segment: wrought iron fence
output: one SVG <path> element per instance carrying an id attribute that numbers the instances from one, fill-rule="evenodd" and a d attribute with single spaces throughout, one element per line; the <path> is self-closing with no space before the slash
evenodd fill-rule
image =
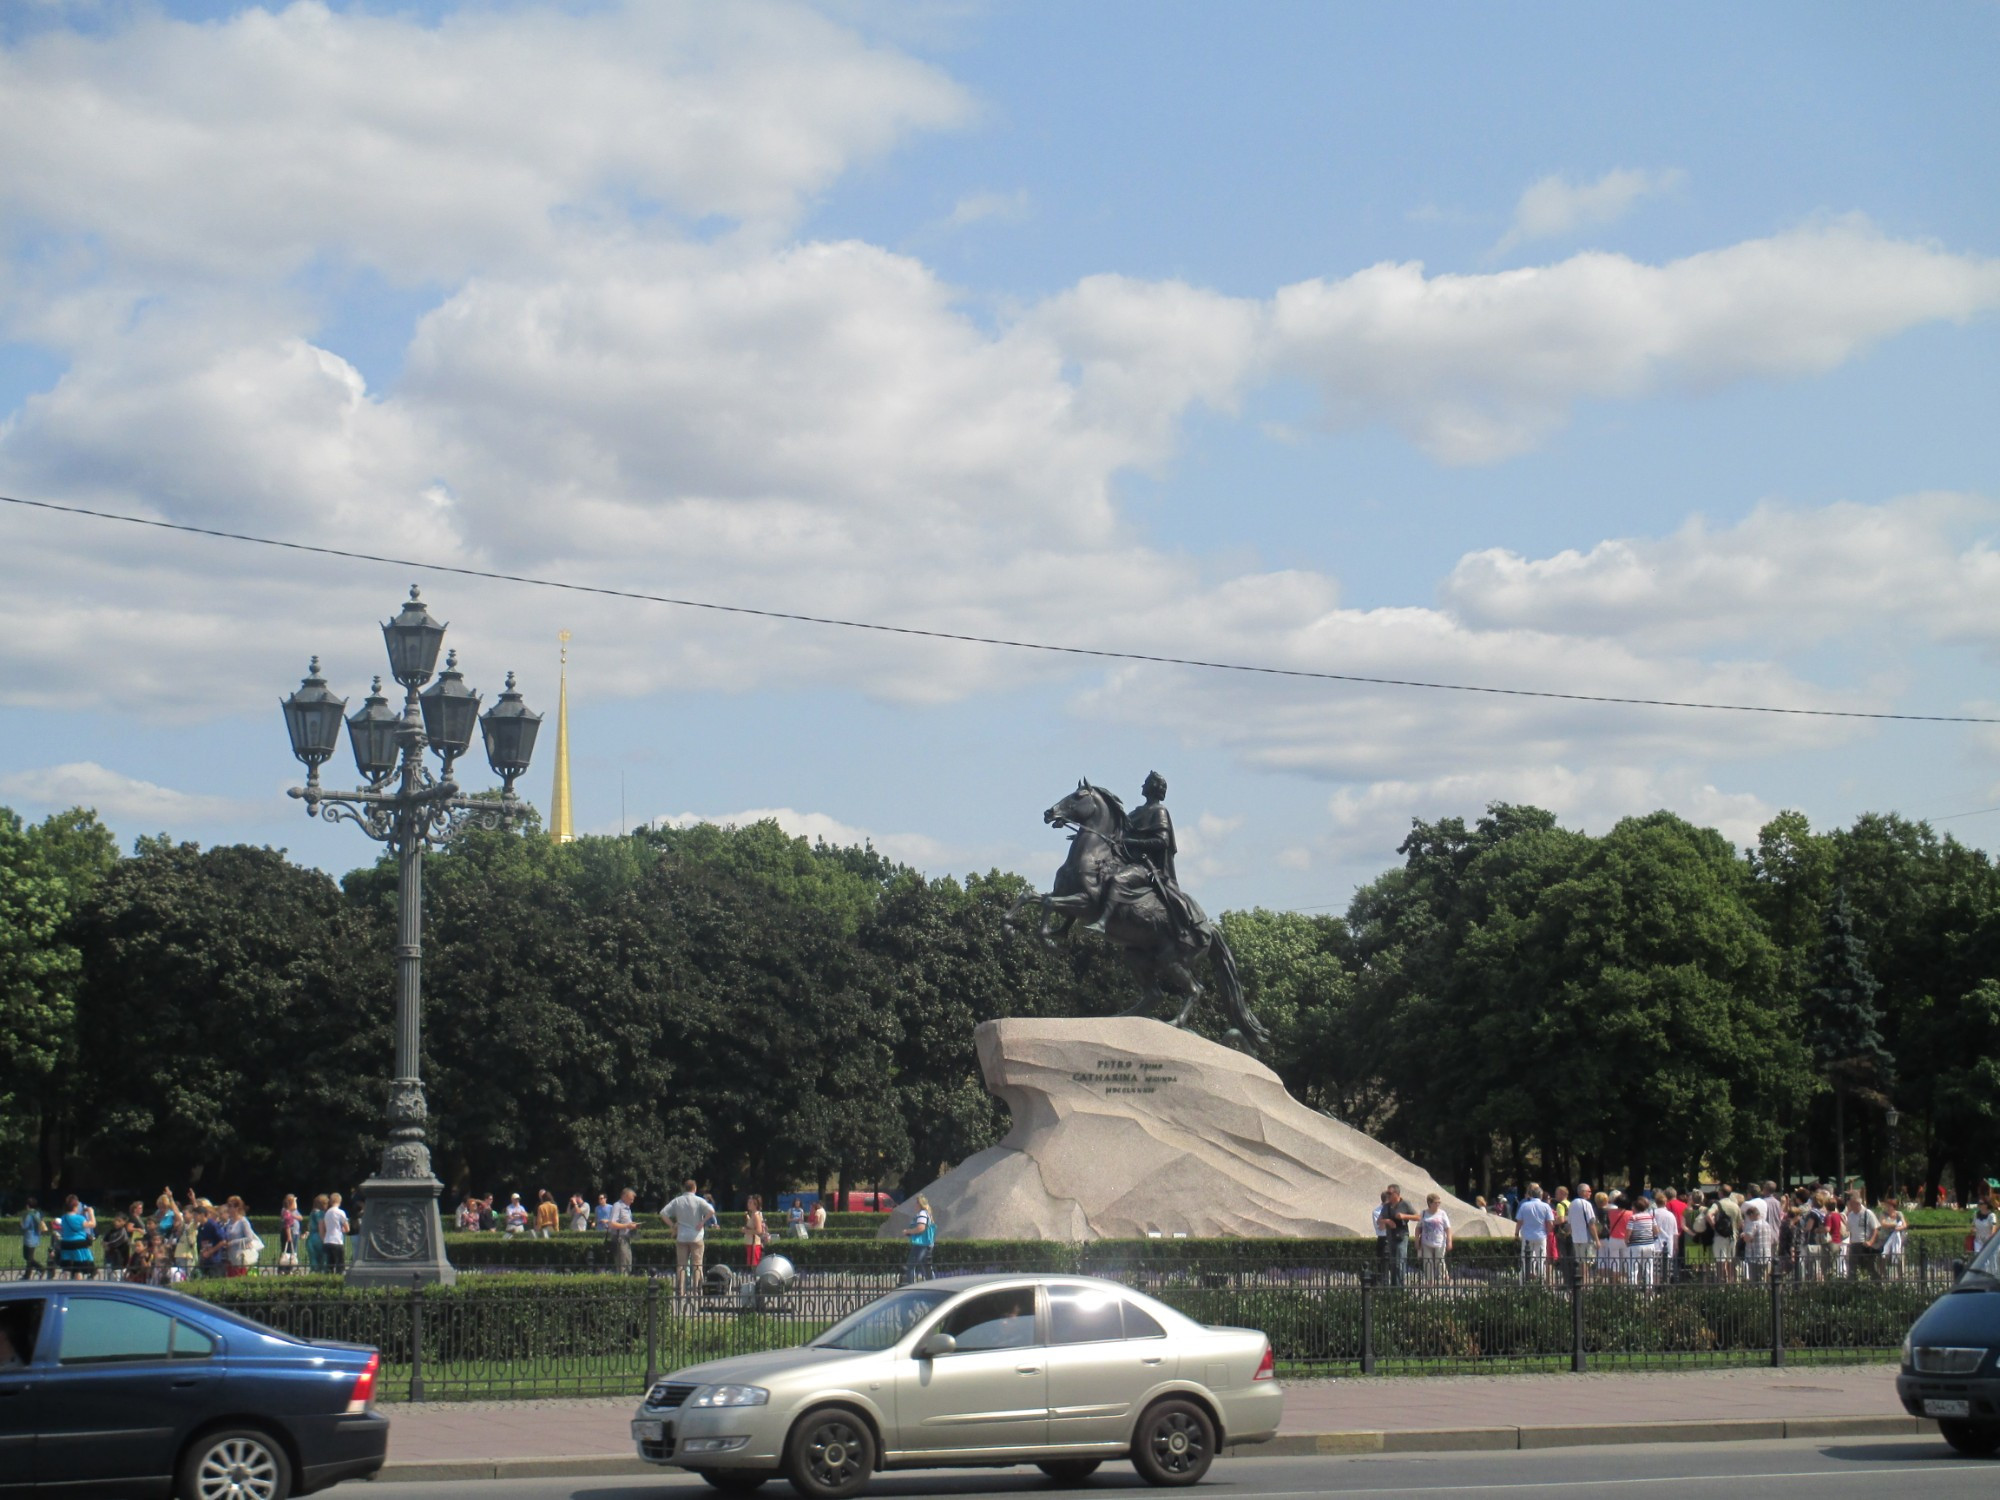
<path id="1" fill-rule="evenodd" d="M 1815 1282 L 1782 1277 L 1724 1281 L 1699 1277 L 1653 1285 L 1561 1275 L 1553 1280 L 1509 1274 L 1392 1286 L 1334 1269 L 1267 1268 L 1140 1270 L 1119 1278 L 1202 1322 L 1257 1328 L 1270 1335 L 1280 1365 L 1294 1375 L 1475 1372 L 1876 1360 L 1892 1356 L 1913 1319 L 1949 1284 L 1945 1274 Z M 524 1282 L 505 1277 L 465 1278 L 457 1288 L 348 1292 L 335 1285 L 264 1278 L 227 1284 L 230 1309 L 296 1335 L 368 1343 L 384 1353 L 381 1395 L 388 1401 L 637 1394 L 653 1379 L 686 1364 L 802 1343 L 897 1283 L 894 1272 L 860 1268 L 808 1273 L 782 1295 L 760 1295 L 745 1282 L 726 1295 L 677 1295 L 670 1279 L 650 1277 Z"/>

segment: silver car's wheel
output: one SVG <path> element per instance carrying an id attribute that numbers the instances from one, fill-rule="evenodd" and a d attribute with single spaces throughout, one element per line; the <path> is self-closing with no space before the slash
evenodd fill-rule
<path id="1" fill-rule="evenodd" d="M 285 1500 L 291 1491 L 290 1461 L 281 1445 L 266 1432 L 248 1428 L 221 1431 L 199 1438 L 183 1458 L 179 1478 L 180 1500 Z"/>
<path id="2" fill-rule="evenodd" d="M 866 1483 L 875 1466 L 875 1446 L 869 1426 L 858 1414 L 843 1408 L 828 1407 L 813 1411 L 798 1422 L 787 1445 L 786 1474 L 793 1487 L 810 1500 L 842 1500 L 857 1493 Z"/>
<path id="3" fill-rule="evenodd" d="M 1101 1466 L 1101 1459 L 1067 1459 L 1040 1462 L 1037 1466 L 1049 1479 L 1059 1485 L 1072 1485 L 1084 1483 Z"/>
<path id="4" fill-rule="evenodd" d="M 1191 1401 L 1168 1399 L 1151 1406 L 1140 1420 L 1131 1456 L 1135 1468 L 1148 1483 L 1164 1486 L 1185 1486 L 1197 1483 L 1206 1473 L 1212 1461 L 1216 1445 L 1214 1425 L 1204 1410 Z"/>

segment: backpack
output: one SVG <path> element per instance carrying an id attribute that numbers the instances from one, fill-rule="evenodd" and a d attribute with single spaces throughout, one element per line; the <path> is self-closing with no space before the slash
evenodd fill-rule
<path id="1" fill-rule="evenodd" d="M 1727 1211 L 1718 1206 L 1711 1212 L 1713 1240 L 1719 1244 L 1733 1239 L 1735 1234 L 1734 1221 Z"/>

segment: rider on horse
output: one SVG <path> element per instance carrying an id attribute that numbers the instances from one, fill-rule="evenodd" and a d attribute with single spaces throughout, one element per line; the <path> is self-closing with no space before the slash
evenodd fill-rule
<path id="1" fill-rule="evenodd" d="M 1172 917 L 1177 944 L 1190 951 L 1201 947 L 1200 927 L 1202 920 L 1179 885 L 1175 865 L 1177 843 L 1171 816 L 1164 803 L 1167 787 L 1166 779 L 1157 770 L 1149 773 L 1142 787 L 1143 804 L 1127 816 L 1122 843 L 1130 859 L 1147 870 L 1153 888 Z"/>

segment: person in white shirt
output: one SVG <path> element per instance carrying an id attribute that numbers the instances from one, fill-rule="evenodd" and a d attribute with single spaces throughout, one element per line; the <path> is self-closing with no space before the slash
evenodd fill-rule
<path id="1" fill-rule="evenodd" d="M 1548 1239 L 1554 1220 L 1554 1211 L 1545 1200 L 1539 1183 L 1529 1183 L 1515 1215 L 1518 1236 L 1521 1246 L 1523 1279 L 1532 1282 L 1545 1279 L 1547 1271 Z"/>
<path id="2" fill-rule="evenodd" d="M 1440 1283 L 1448 1280 L 1447 1256 L 1454 1243 L 1454 1234 L 1450 1220 L 1443 1208 L 1441 1193 L 1432 1193 L 1427 1196 L 1425 1212 L 1420 1217 L 1418 1231 L 1420 1278 L 1427 1283 Z"/>
<path id="3" fill-rule="evenodd" d="M 699 1194 L 694 1179 L 684 1182 L 684 1191 L 665 1205 L 660 1212 L 660 1218 L 674 1230 L 676 1246 L 676 1290 L 691 1294 L 699 1291 L 703 1273 L 706 1228 L 716 1222 L 716 1213 L 711 1202 Z"/>
<path id="4" fill-rule="evenodd" d="M 348 1218 L 343 1211 L 341 1194 L 329 1194 L 329 1205 L 323 1217 L 321 1231 L 327 1270 L 336 1274 L 344 1273 L 344 1243 L 350 1227 Z"/>
<path id="5" fill-rule="evenodd" d="M 1673 1281 L 1678 1274 L 1678 1242 L 1682 1227 L 1670 1201 L 1674 1195 L 1671 1187 L 1659 1191 L 1653 1211 L 1662 1248 L 1661 1259 L 1664 1280 Z"/>
<path id="6" fill-rule="evenodd" d="M 1580 1183 L 1568 1209 L 1566 1220 L 1569 1227 L 1579 1276 L 1596 1261 L 1596 1215 L 1593 1207 L 1591 1186 L 1587 1183 Z"/>
<path id="7" fill-rule="evenodd" d="M 607 1234 L 612 1246 L 614 1267 L 618 1274 L 630 1274 L 633 1264 L 631 1238 L 637 1227 L 632 1212 L 632 1206 L 636 1198 L 636 1191 L 628 1187 L 622 1191 L 617 1202 L 612 1204 L 607 1222 Z"/>
<path id="8" fill-rule="evenodd" d="M 526 1230 L 528 1222 L 528 1213 L 518 1193 L 510 1195 L 510 1200 L 505 1210 L 505 1222 L 506 1232 L 511 1235 L 523 1234 Z"/>

